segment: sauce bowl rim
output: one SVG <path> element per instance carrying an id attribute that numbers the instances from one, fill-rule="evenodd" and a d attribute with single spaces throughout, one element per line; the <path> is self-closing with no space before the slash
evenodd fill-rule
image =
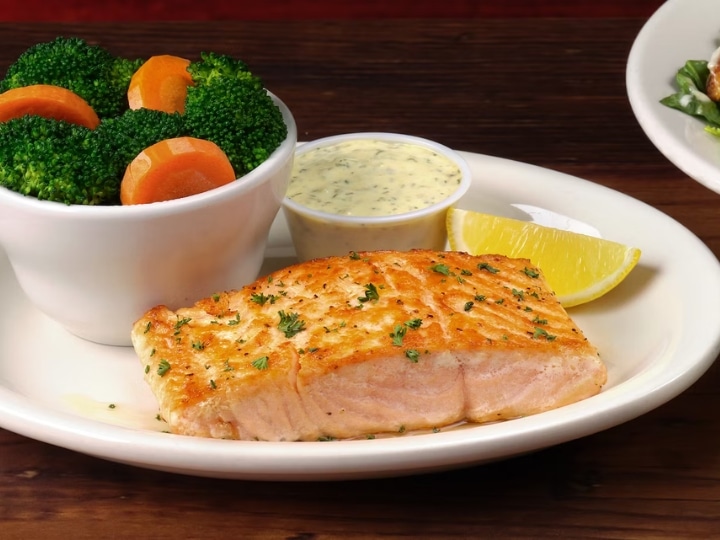
<path id="1" fill-rule="evenodd" d="M 369 131 L 340 134 L 324 137 L 299 144 L 295 152 L 295 157 L 315 149 L 351 140 L 373 140 L 392 141 L 418 145 L 434 151 L 450 160 L 458 166 L 461 174 L 458 186 L 452 193 L 443 199 L 433 204 L 413 211 L 380 216 L 362 215 L 354 215 L 350 216 L 317 210 L 295 201 L 286 195 L 283 199 L 282 204 L 285 209 L 321 221 L 346 225 L 368 226 L 389 224 L 410 221 L 427 217 L 447 209 L 455 203 L 467 193 L 472 181 L 471 171 L 465 159 L 457 152 L 451 148 L 438 142 L 423 137 L 393 132 Z"/>

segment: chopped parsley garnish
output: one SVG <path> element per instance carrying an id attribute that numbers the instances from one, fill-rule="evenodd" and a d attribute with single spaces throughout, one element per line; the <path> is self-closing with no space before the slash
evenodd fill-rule
<path id="1" fill-rule="evenodd" d="M 234 326 L 239 324 L 240 322 L 240 313 L 238 312 L 233 319 L 227 322 L 228 325 L 230 326 Z"/>
<path id="2" fill-rule="evenodd" d="M 255 368 L 259 370 L 264 370 L 268 369 L 268 365 L 269 357 L 267 356 L 263 356 L 253 360 L 251 365 Z"/>
<path id="3" fill-rule="evenodd" d="M 549 341 L 552 341 L 556 339 L 556 337 L 557 336 L 549 334 L 545 329 L 539 327 L 535 327 L 533 335 L 533 339 L 537 339 L 538 338 L 543 337 Z"/>
<path id="4" fill-rule="evenodd" d="M 485 270 L 489 272 L 494 274 L 499 272 L 499 269 L 496 268 L 492 266 L 488 263 L 486 262 L 482 262 L 477 265 L 477 268 L 481 270 Z"/>
<path id="5" fill-rule="evenodd" d="M 178 319 L 175 324 L 174 326 L 175 330 L 174 334 L 177 335 L 180 331 L 183 326 L 188 324 L 191 320 L 192 319 L 187 317 L 185 318 L 179 318 L 178 316 Z"/>
<path id="6" fill-rule="evenodd" d="M 465 312 L 468 312 L 473 309 L 474 303 L 475 302 L 469 301 L 464 304 L 464 308 L 463 308 Z"/>
<path id="7" fill-rule="evenodd" d="M 416 319 L 411 319 L 401 324 L 396 325 L 391 333 L 389 334 L 392 340 L 394 346 L 401 346 L 405 335 L 408 328 L 415 330 L 419 328 L 422 324 L 422 320 L 419 318 L 414 318 Z"/>
<path id="8" fill-rule="evenodd" d="M 448 276 L 450 275 L 450 270 L 448 265 L 446 264 L 437 264 L 430 267 L 430 269 L 434 272 L 435 272 Z"/>
<path id="9" fill-rule="evenodd" d="M 152 326 L 152 324 L 149 320 L 146 324 L 145 328 L 143 333 L 145 333 L 149 332 Z"/>
<path id="10" fill-rule="evenodd" d="M 409 349 L 405 351 L 405 355 L 411 362 L 416 363 L 418 362 L 419 357 L 420 353 L 415 349 Z"/>
<path id="11" fill-rule="evenodd" d="M 547 319 L 540 319 L 539 316 L 536 315 L 532 322 L 535 324 L 545 325 L 549 322 L 548 321 Z"/>
<path id="12" fill-rule="evenodd" d="M 525 292 L 523 290 L 519 290 L 514 288 L 512 290 L 513 297 L 514 295 L 519 300 L 523 300 Z"/>
<path id="13" fill-rule="evenodd" d="M 372 300 L 376 301 L 379 300 L 379 294 L 375 285 L 371 283 L 365 285 L 365 296 L 357 298 L 362 303 L 368 302 L 368 301 Z"/>
<path id="14" fill-rule="evenodd" d="M 396 325 L 392 333 L 390 333 L 390 337 L 392 338 L 392 342 L 394 346 L 402 346 L 403 339 L 407 331 L 407 327 L 403 325 Z"/>
<path id="15" fill-rule="evenodd" d="M 538 278 L 540 274 L 539 273 L 538 271 L 534 269 L 529 267 L 525 267 L 523 271 L 526 275 L 532 278 Z"/>
<path id="16" fill-rule="evenodd" d="M 268 302 L 270 302 L 270 304 L 274 304 L 277 298 L 274 294 L 267 295 L 260 293 L 256 293 L 251 295 L 251 301 L 252 301 L 262 306 L 263 305 Z"/>
<path id="17" fill-rule="evenodd" d="M 474 300 L 477 302 L 483 302 L 486 298 L 486 296 L 484 295 L 479 294 L 474 296 Z"/>
<path id="18" fill-rule="evenodd" d="M 295 313 L 286 314 L 283 310 L 279 312 L 280 321 L 278 327 L 285 335 L 288 338 L 292 337 L 301 331 L 305 329 L 305 322 L 299 318 L 299 314 Z"/>
<path id="19" fill-rule="evenodd" d="M 326 333 L 336 332 L 340 331 L 338 330 L 345 327 L 347 323 L 343 320 L 338 323 L 336 327 L 331 327 L 323 326 L 324 329 Z"/>
<path id="20" fill-rule="evenodd" d="M 210 381 L 210 386 L 212 389 L 216 389 L 217 387 L 217 386 L 214 380 L 212 378 Z"/>
<path id="21" fill-rule="evenodd" d="M 157 372 L 157 374 L 162 377 L 167 374 L 167 372 L 171 369 L 171 365 L 170 364 L 166 359 L 161 359 L 158 365 Z"/>
<path id="22" fill-rule="evenodd" d="M 196 350 L 202 350 L 205 348 L 205 344 L 203 342 L 199 341 L 195 341 L 193 342 L 192 343 L 192 348 Z"/>
<path id="23" fill-rule="evenodd" d="M 414 329 L 418 329 L 422 325 L 422 321 L 420 318 L 417 318 L 406 321 L 404 324 L 409 328 Z"/>

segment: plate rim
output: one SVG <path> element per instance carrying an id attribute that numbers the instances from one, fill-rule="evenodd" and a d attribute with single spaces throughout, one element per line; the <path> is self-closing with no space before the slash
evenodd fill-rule
<path id="1" fill-rule="evenodd" d="M 271 481 L 343 480 L 401 476 L 480 464 L 534 451 L 602 431 L 642 415 L 672 399 L 693 384 L 712 364 L 720 351 L 720 335 L 709 336 L 694 361 L 651 374 L 639 381 L 637 376 L 586 400 L 544 413 L 488 426 L 387 439 L 323 442 L 256 442 L 203 439 L 124 427 L 45 407 L 5 386 L 2 369 L 4 360 L 0 357 L 0 427 L 37 440 L 104 459 L 143 468 L 198 476 Z M 716 279 L 702 290 L 710 292 L 714 302 L 720 302 L 720 262 L 704 243 L 687 228 L 659 210 L 620 192 L 575 176 L 529 164 L 470 152 L 461 152 L 473 171 L 489 175 L 516 175 L 562 187 L 568 192 L 582 192 L 646 213 L 684 238 L 683 249 L 691 250 L 708 265 L 706 271 Z M 630 383 L 630 387 L 652 383 L 650 390 L 638 396 L 622 391 Z M 188 456 L 205 456 L 204 465 L 188 463 Z M 302 445 L 301 450 L 288 459 L 288 445 Z M 474 174 L 473 185 L 482 182 Z M 719 313 L 714 320 L 720 329 Z"/>

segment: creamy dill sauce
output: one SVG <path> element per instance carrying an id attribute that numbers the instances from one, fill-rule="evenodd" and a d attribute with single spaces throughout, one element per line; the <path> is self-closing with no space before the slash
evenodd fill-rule
<path id="1" fill-rule="evenodd" d="M 296 156 L 288 193 L 289 198 L 312 209 L 329 213 L 352 216 L 377 216 L 401 214 L 427 207 L 445 199 L 457 189 L 461 181 L 461 171 L 454 162 L 432 150 L 416 144 L 372 139 L 359 139 L 346 141 L 314 149 Z"/>

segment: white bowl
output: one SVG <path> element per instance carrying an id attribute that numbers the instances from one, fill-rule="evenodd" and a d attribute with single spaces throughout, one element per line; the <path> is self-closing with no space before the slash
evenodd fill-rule
<path id="1" fill-rule="evenodd" d="M 650 17 L 637 36 L 629 55 L 626 72 L 627 92 L 632 109 L 640 125 L 649 139 L 668 160 L 690 177 L 713 191 L 720 193 L 720 139 L 706 132 L 702 121 L 660 103 L 661 99 L 676 92 L 675 75 L 687 60 L 709 60 L 712 54 L 720 45 L 720 5 L 717 0 L 669 0 Z"/>
<path id="2" fill-rule="evenodd" d="M 273 96 L 281 110 L 288 129 L 287 138 L 264 163 L 237 181 L 207 192 L 175 200 L 132 206 L 82 206 L 43 201 L 0 188 L 0 244 L 5 250 L 21 287 L 36 307 L 77 336 L 102 344 L 129 346 L 131 325 L 148 309 L 162 303 L 174 309 L 221 291 L 239 287 L 255 279 L 262 265 L 269 230 L 284 197 L 290 177 L 297 138 L 296 124 L 291 113 L 282 101 Z"/>
<path id="3" fill-rule="evenodd" d="M 360 132 L 327 137 L 300 145 L 296 152 L 296 164 L 288 193 L 283 202 L 283 208 L 298 259 L 302 261 L 334 255 L 345 255 L 354 251 L 429 249 L 444 250 L 447 240 L 445 217 L 448 209 L 466 193 L 471 183 L 471 175 L 468 165 L 458 153 L 439 143 L 419 137 L 394 133 L 374 132 Z M 364 212 L 353 208 L 351 213 L 344 213 L 340 210 L 319 209 L 293 199 L 296 178 L 300 175 L 308 176 L 307 172 L 300 170 L 302 157 L 315 151 L 330 148 L 339 149 L 344 144 L 353 141 L 378 141 L 382 144 L 389 143 L 400 143 L 408 148 L 413 147 L 434 156 L 457 171 L 457 176 L 453 176 L 452 185 L 445 188 L 446 192 L 444 198 L 416 209 L 405 209 L 401 212 L 379 214 L 375 211 Z M 398 175 L 403 177 L 390 180 L 379 173 L 374 177 L 395 195 L 399 193 L 397 186 L 402 181 L 411 177 L 405 173 Z M 358 164 L 360 159 L 343 151 L 337 156 L 342 163 L 352 158 Z M 415 174 L 429 178 L 432 173 L 426 166 L 420 166 Z M 334 159 L 327 162 L 333 170 L 346 170 L 342 165 L 336 167 Z M 371 164 L 376 159 L 362 158 L 362 165 Z M 346 193 L 350 191 L 349 187 L 341 192 Z M 392 165 L 385 168 L 396 170 Z M 308 173 L 312 178 L 316 173 Z"/>

